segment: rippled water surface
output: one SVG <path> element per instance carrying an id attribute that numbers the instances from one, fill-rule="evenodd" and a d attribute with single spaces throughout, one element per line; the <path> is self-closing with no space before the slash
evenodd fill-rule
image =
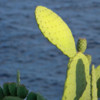
<path id="1" fill-rule="evenodd" d="M 63 18 L 64 21 L 68 24 L 71 29 L 76 41 L 80 37 L 86 37 L 88 42 L 88 50 L 85 52 L 92 55 L 92 59 L 93 59 L 92 63 L 96 65 L 100 64 L 100 1 L 98 0 L 46 0 L 0 0 L 0 82 L 1 86 L 4 82 L 11 81 L 16 81 L 15 76 L 16 78 L 16 70 L 19 69 L 21 73 L 21 83 L 24 83 L 30 91 L 32 90 L 36 92 L 40 92 L 42 94 L 49 100 L 61 100 L 62 93 L 63 91 L 63 87 L 66 74 L 66 70 L 67 66 L 68 58 L 64 55 L 54 46 L 45 39 L 39 30 L 35 20 L 34 11 L 36 6 L 38 5 L 42 5 L 47 7 L 51 9 Z"/>

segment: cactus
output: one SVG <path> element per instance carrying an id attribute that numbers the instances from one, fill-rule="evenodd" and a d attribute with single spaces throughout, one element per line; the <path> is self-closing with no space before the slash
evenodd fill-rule
<path id="1" fill-rule="evenodd" d="M 41 31 L 46 38 L 48 38 L 49 41 L 55 45 L 56 45 L 56 47 L 60 49 L 63 53 L 69 57 L 73 57 L 76 53 L 76 51 L 74 39 L 72 35 L 71 30 L 69 28 L 61 18 L 50 10 L 42 6 L 38 6 L 35 11 L 36 17 L 37 22 Z"/>
<path id="2" fill-rule="evenodd" d="M 91 89 L 92 93 L 92 100 L 97 100 L 97 90 L 96 77 L 94 65 L 92 65 L 91 78 L 91 87 L 92 91 Z"/>
<path id="3" fill-rule="evenodd" d="M 86 100 L 84 99 L 90 100 L 90 96 L 87 97 L 87 95 L 86 97 L 83 93 L 85 89 L 86 90 L 85 93 L 85 94 L 89 95 L 90 93 L 89 88 L 90 90 L 89 82 L 90 84 L 89 76 L 89 72 L 88 74 L 89 70 L 89 66 L 88 59 L 87 59 L 81 52 L 77 53 L 77 55 L 70 60 L 68 64 L 67 78 L 65 82 L 64 90 L 64 94 L 63 95 L 62 100 L 72 100 L 76 99 L 74 100 L 79 100 L 79 98 L 80 98 L 82 94 L 84 95 L 82 98 L 85 98 L 80 100 Z M 73 97 L 72 95 L 71 93 L 73 93 Z"/>
<path id="4" fill-rule="evenodd" d="M 45 7 L 41 6 L 37 6 L 35 12 L 36 20 L 39 27 L 39 28 L 45 37 L 53 44 L 59 49 L 66 55 L 69 57 L 69 61 L 67 71 L 67 76 L 65 81 L 64 90 L 62 98 L 62 100 L 97 100 L 97 98 L 100 97 L 100 66 L 99 66 L 96 68 L 95 69 L 93 65 L 92 67 L 92 70 L 90 74 L 90 71 L 91 57 L 92 56 L 83 54 L 85 51 L 87 47 L 87 43 L 86 39 L 79 39 L 77 45 L 77 51 L 79 52 L 76 52 L 75 42 L 73 37 L 71 31 L 65 22 L 55 13 L 51 10 Z M 98 93 L 98 96 L 97 95 Z"/>
<path id="5" fill-rule="evenodd" d="M 84 53 L 87 47 L 87 40 L 84 38 L 79 38 L 77 44 L 77 48 L 78 52 L 80 52 Z"/>
<path id="6" fill-rule="evenodd" d="M 45 100 L 45 97 L 44 99 L 42 95 L 41 97 L 41 95 L 37 93 L 31 92 L 28 94 L 28 90 L 27 89 L 24 85 L 20 84 L 19 79 L 20 81 L 20 77 L 18 77 L 20 74 L 18 70 L 17 75 L 17 83 L 14 82 L 6 83 L 3 84 L 3 90 L 0 86 L 0 100 L 25 100 L 23 99 L 28 100 Z"/>
<path id="7" fill-rule="evenodd" d="M 97 86 L 98 96 L 100 99 L 100 65 L 96 67 L 96 78 Z"/>
<path id="8" fill-rule="evenodd" d="M 84 55 L 87 57 L 87 58 L 89 62 L 89 66 L 91 63 L 92 59 L 91 55 L 87 54 Z"/>

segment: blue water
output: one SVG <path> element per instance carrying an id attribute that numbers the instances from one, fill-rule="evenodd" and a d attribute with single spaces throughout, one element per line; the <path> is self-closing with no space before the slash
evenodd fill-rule
<path id="1" fill-rule="evenodd" d="M 51 9 L 55 12 L 62 17 L 62 18 L 69 26 L 75 38 L 75 42 L 80 37 L 86 37 L 86 38 L 88 42 L 88 48 L 86 52 L 87 53 L 92 55 L 92 63 L 96 65 L 100 64 L 100 1 L 98 0 L 45 0 L 0 0 L 0 84 L 1 86 L 4 82 L 11 81 L 16 81 L 16 70 L 19 69 L 21 73 L 21 83 L 24 83 L 26 86 L 30 91 L 39 92 L 43 95 L 49 100 L 61 100 L 66 74 L 66 70 L 68 61 L 68 57 L 64 55 L 54 46 L 45 39 L 39 30 L 35 20 L 34 11 L 36 6 L 38 5 L 42 5 L 47 7 Z"/>

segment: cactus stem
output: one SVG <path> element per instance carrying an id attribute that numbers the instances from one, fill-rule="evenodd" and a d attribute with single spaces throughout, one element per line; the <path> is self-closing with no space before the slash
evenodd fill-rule
<path id="1" fill-rule="evenodd" d="M 21 84 L 20 83 L 20 73 L 18 69 L 17 71 L 17 85 Z"/>

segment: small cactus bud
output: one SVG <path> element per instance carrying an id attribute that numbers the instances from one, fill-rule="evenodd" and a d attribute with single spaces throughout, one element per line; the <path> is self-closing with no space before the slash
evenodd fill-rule
<path id="1" fill-rule="evenodd" d="M 89 62 L 90 65 L 92 60 L 92 59 L 91 55 L 87 54 L 84 55 L 87 57 L 87 58 Z"/>
<path id="2" fill-rule="evenodd" d="M 80 52 L 84 53 L 87 47 L 87 40 L 84 38 L 79 38 L 78 42 L 77 43 L 77 50 Z"/>

